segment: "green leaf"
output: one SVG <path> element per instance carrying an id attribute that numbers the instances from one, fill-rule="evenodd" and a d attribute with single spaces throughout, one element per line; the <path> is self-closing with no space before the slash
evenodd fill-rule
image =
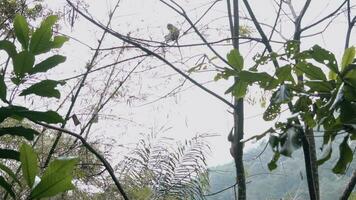
<path id="1" fill-rule="evenodd" d="M 330 159 L 332 152 L 332 141 L 330 137 L 329 141 L 325 147 L 323 151 L 323 153 L 320 159 L 318 159 L 317 163 L 318 165 L 322 165 L 324 163 L 328 160 Z"/>
<path id="2" fill-rule="evenodd" d="M 31 111 L 24 107 L 16 106 L 10 106 L 6 107 L 0 107 L 0 122 L 3 122 L 6 118 L 10 117 L 19 118 L 28 118 L 29 120 L 36 121 L 40 121 L 48 123 L 61 123 L 64 121 L 62 117 L 56 112 L 52 111 L 43 112 L 37 111 Z"/>
<path id="3" fill-rule="evenodd" d="M 26 20 L 25 17 L 17 14 L 14 20 L 14 26 L 15 34 L 17 39 L 21 44 L 24 50 L 27 50 L 29 42 L 29 28 Z"/>
<path id="4" fill-rule="evenodd" d="M 20 126 L 18 127 L 10 127 L 0 128 L 0 137 L 4 135 L 8 135 L 24 137 L 26 139 L 30 141 L 34 139 L 34 135 L 38 135 L 40 134 L 36 131 L 32 129 L 26 128 Z"/>
<path id="5" fill-rule="evenodd" d="M 227 55 L 227 58 L 228 62 L 235 70 L 240 71 L 242 70 L 244 65 L 244 61 L 243 57 L 242 57 L 237 49 L 235 49 L 231 50 Z"/>
<path id="6" fill-rule="evenodd" d="M 236 97 L 238 99 L 242 98 L 246 95 L 248 86 L 248 84 L 244 82 L 239 81 L 236 85 L 232 86 L 234 87 L 232 91 L 232 95 Z"/>
<path id="7" fill-rule="evenodd" d="M 356 51 L 355 52 L 355 47 L 349 47 L 351 48 L 347 48 L 344 53 L 342 59 L 341 69 L 344 70 L 348 65 L 352 63 L 355 57 Z"/>
<path id="8" fill-rule="evenodd" d="M 0 170 L 1 170 L 7 174 L 8 174 L 9 178 L 10 177 L 17 183 L 21 186 L 21 183 L 18 179 L 16 175 L 10 168 L 5 165 L 1 163 L 0 164 Z"/>
<path id="9" fill-rule="evenodd" d="M 23 175 L 30 189 L 31 188 L 32 188 L 34 184 L 36 175 L 38 175 L 39 171 L 37 158 L 37 154 L 35 152 L 32 147 L 25 143 L 23 143 L 20 148 L 20 160 L 22 165 L 21 166 Z"/>
<path id="10" fill-rule="evenodd" d="M 291 72 L 292 69 L 290 65 L 286 65 L 286 66 L 281 67 L 276 70 L 276 76 L 278 77 L 278 81 L 281 83 L 285 81 L 292 81 L 290 82 L 295 83 L 294 79 Z"/>
<path id="11" fill-rule="evenodd" d="M 45 72 L 61 63 L 65 62 L 66 58 L 66 57 L 59 55 L 54 55 L 41 62 L 34 66 L 34 67 L 30 72 L 30 74 L 33 74 L 41 72 Z"/>
<path id="12" fill-rule="evenodd" d="M 52 31 L 52 27 L 58 19 L 57 16 L 52 15 L 48 17 L 42 22 L 40 27 L 36 29 L 32 36 L 30 44 L 30 52 L 36 55 L 47 52 L 50 50 L 52 43 L 51 44 Z"/>
<path id="13" fill-rule="evenodd" d="M 11 196 L 14 200 L 16 196 L 15 195 L 14 191 L 12 190 L 12 186 L 8 183 L 7 182 L 3 176 L 0 176 L 0 186 L 5 189 L 5 191 L 9 193 L 10 197 Z"/>
<path id="14" fill-rule="evenodd" d="M 15 74 L 19 77 L 24 77 L 25 73 L 28 73 L 32 68 L 34 64 L 35 60 L 35 56 L 27 51 L 23 51 L 14 56 L 13 61 L 13 65 Z"/>
<path id="15" fill-rule="evenodd" d="M 4 80 L 4 76 L 2 75 L 0 75 L 0 98 L 3 102 L 7 102 L 6 98 L 7 94 L 7 88 Z"/>
<path id="16" fill-rule="evenodd" d="M 51 48 L 61 48 L 65 42 L 66 42 L 70 39 L 64 36 L 55 36 L 52 42 L 51 43 Z"/>
<path id="17" fill-rule="evenodd" d="M 355 116 L 356 110 L 356 104 L 348 101 L 346 101 L 345 100 L 340 103 L 340 121 L 343 123 L 356 123 L 356 114 Z"/>
<path id="18" fill-rule="evenodd" d="M 276 169 L 277 167 L 277 163 L 280 157 L 280 154 L 277 152 L 276 152 L 273 157 L 271 161 L 268 163 L 268 167 L 270 171 L 272 171 Z"/>
<path id="19" fill-rule="evenodd" d="M 0 158 L 5 159 L 10 159 L 20 161 L 20 153 L 18 151 L 7 149 L 0 149 Z"/>
<path id="20" fill-rule="evenodd" d="M 68 159 L 61 159 L 55 160 L 49 164 L 49 167 L 45 170 L 44 174 L 41 179 L 40 183 L 32 190 L 31 194 L 31 198 L 36 199 L 47 197 L 50 197 L 74 188 L 73 184 L 71 183 L 72 179 L 72 173 L 76 163 L 78 159 L 70 158 Z"/>
<path id="21" fill-rule="evenodd" d="M 280 113 L 280 104 L 270 103 L 270 104 L 266 110 L 263 115 L 263 119 L 266 121 L 271 121 L 275 119 Z"/>
<path id="22" fill-rule="evenodd" d="M 313 65 L 314 64 L 301 62 L 296 65 L 296 69 L 302 72 L 311 80 L 321 80 L 325 81 L 327 80 L 326 76 L 322 70 L 318 67 Z"/>
<path id="23" fill-rule="evenodd" d="M 352 150 L 348 144 L 348 142 L 349 136 L 346 136 L 343 141 L 340 145 L 339 148 L 340 154 L 339 159 L 337 163 L 332 170 L 335 174 L 341 174 L 345 173 L 345 171 L 349 163 L 351 163 L 353 159 L 353 154 Z"/>
<path id="24" fill-rule="evenodd" d="M 64 120 L 63 119 L 57 112 L 53 111 L 40 112 L 38 111 L 32 111 L 26 110 L 28 111 L 22 111 L 15 113 L 22 117 L 28 118 L 29 120 L 34 121 L 39 121 L 49 123 L 63 123 Z"/>
<path id="25" fill-rule="evenodd" d="M 270 81 L 274 79 L 274 78 L 265 72 L 256 72 L 246 71 L 242 71 L 237 75 L 239 75 L 239 79 L 244 82 L 248 82 L 246 83 L 251 84 L 257 82 L 265 82 L 263 83 Z"/>
<path id="26" fill-rule="evenodd" d="M 16 48 L 14 44 L 6 40 L 2 40 L 1 42 L 0 40 L 0 50 L 5 50 L 10 57 L 13 58 L 17 53 Z"/>
<path id="27" fill-rule="evenodd" d="M 58 84 L 63 84 L 63 83 L 59 81 L 49 80 L 44 80 L 40 82 L 33 85 L 26 89 L 24 89 L 20 95 L 20 96 L 24 96 L 30 94 L 35 94 L 42 97 L 54 97 L 59 99 L 60 97 L 60 92 L 56 89 L 55 89 Z"/>
<path id="28" fill-rule="evenodd" d="M 309 53 L 314 60 L 320 63 L 324 64 L 332 71 L 338 74 L 339 73 L 337 61 L 336 60 L 334 54 L 324 49 L 317 45 L 316 45 L 312 47 L 311 51 L 309 51 Z"/>
<path id="29" fill-rule="evenodd" d="M 329 82 L 325 81 L 314 80 L 312 81 L 305 81 L 305 85 L 309 87 L 310 88 L 309 92 L 315 92 L 330 93 L 334 88 L 335 90 L 335 84 L 332 83 L 334 82 L 328 81 Z"/>

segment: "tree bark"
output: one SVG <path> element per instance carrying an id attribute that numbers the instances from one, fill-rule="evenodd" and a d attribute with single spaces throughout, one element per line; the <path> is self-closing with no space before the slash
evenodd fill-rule
<path id="1" fill-rule="evenodd" d="M 352 177 L 349 182 L 346 186 L 343 192 L 341 198 L 340 196 L 340 200 L 347 200 L 351 194 L 356 184 L 356 170 L 354 170 Z"/>

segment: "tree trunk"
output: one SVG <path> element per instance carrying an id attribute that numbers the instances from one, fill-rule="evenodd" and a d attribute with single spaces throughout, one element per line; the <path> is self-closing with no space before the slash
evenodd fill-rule
<path id="1" fill-rule="evenodd" d="M 340 196 L 340 200 L 347 200 L 351 194 L 356 184 L 356 170 L 354 170 L 353 174 L 351 179 L 345 188 L 345 189 L 341 197 Z"/>

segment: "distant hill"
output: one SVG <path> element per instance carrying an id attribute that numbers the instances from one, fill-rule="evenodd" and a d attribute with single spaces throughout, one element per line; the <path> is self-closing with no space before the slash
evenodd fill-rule
<path id="1" fill-rule="evenodd" d="M 261 142 L 257 147 L 247 152 L 244 158 L 247 181 L 247 193 L 248 199 L 255 200 L 278 200 L 283 199 L 304 200 L 309 199 L 307 191 L 307 185 L 304 167 L 304 159 L 301 149 L 294 153 L 292 158 L 281 157 L 277 169 L 272 172 L 269 171 L 267 165 L 273 155 L 270 147 L 268 146 L 265 151 L 260 157 L 256 158 L 256 156 L 260 154 L 266 146 L 266 142 Z M 353 162 L 347 173 L 342 176 L 338 176 L 332 173 L 331 169 L 336 162 L 336 158 L 338 154 L 338 145 L 333 146 L 333 154 L 331 159 L 319 167 L 319 176 L 322 200 L 333 200 L 338 199 L 345 185 L 349 179 L 355 166 L 355 162 Z M 232 162 L 227 164 L 214 167 L 209 169 L 210 182 L 211 188 L 209 192 L 214 193 L 235 184 L 235 174 L 234 163 Z M 233 200 L 234 189 L 232 188 L 215 195 L 206 197 L 209 200 Z M 320 150 L 318 150 L 318 154 L 321 154 Z M 322 142 L 316 141 L 320 144 Z"/>

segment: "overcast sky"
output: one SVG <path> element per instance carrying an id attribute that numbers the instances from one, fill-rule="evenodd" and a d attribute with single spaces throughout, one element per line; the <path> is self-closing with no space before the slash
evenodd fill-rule
<path id="1" fill-rule="evenodd" d="M 131 94 L 144 98 L 140 100 L 134 100 L 130 106 L 121 103 L 116 105 L 112 104 L 103 112 L 119 116 L 124 119 L 131 120 L 135 123 L 130 123 L 120 120 L 108 120 L 100 121 L 93 129 L 97 137 L 110 136 L 118 142 L 114 145 L 135 143 L 141 132 L 146 132 L 152 128 L 156 131 L 163 127 L 167 129 L 163 135 L 180 139 L 189 138 L 199 133 L 208 133 L 220 135 L 209 139 L 213 153 L 209 156 L 209 165 L 223 164 L 232 160 L 229 151 L 229 144 L 227 140 L 227 135 L 232 126 L 232 115 L 227 111 L 228 107 L 218 100 L 197 88 L 191 87 L 190 83 L 185 84 L 183 88 L 188 88 L 174 97 L 170 97 L 144 106 L 139 106 L 153 100 L 165 94 L 179 84 L 182 79 L 166 66 L 160 66 L 159 70 L 155 70 L 135 76 L 127 88 L 134 90 L 140 89 L 140 93 L 135 92 Z M 171 23 L 184 30 L 190 27 L 182 18 L 157 0 L 122 0 L 120 6 L 112 24 L 113 29 L 123 34 L 131 33 L 136 37 L 161 41 L 166 33 L 166 24 Z M 215 41 L 228 36 L 228 22 L 226 16 L 226 1 L 220 1 L 216 6 L 197 26 L 203 30 L 209 28 L 204 33 L 210 41 Z M 323 35 L 304 40 L 304 49 L 316 43 L 335 52 L 340 57 L 344 44 L 346 21 L 342 14 Z M 66 64 L 55 76 L 67 77 L 84 71 L 85 64 L 90 57 L 91 53 L 85 46 L 71 40 L 64 49 L 67 60 Z M 260 95 L 259 90 L 250 89 L 251 97 L 256 97 L 257 103 L 253 104 L 246 102 L 245 115 L 245 138 L 264 132 L 272 124 L 264 122 L 260 117 L 264 110 L 258 102 Z M 101 33 L 102 32 L 81 18 L 76 23 L 73 30 L 68 25 L 63 25 L 62 32 L 77 38 L 94 47 Z M 310 8 L 307 13 L 303 24 L 308 24 L 323 16 L 340 4 L 341 0 L 313 0 Z M 271 0 L 250 0 L 251 4 L 260 22 L 272 24 L 275 18 L 276 4 Z M 112 8 L 116 1 L 112 0 L 86 0 L 89 6 L 88 10 L 94 17 L 106 24 L 108 11 Z M 204 12 L 212 1 L 202 0 L 181 0 L 180 2 L 194 21 Z M 246 58 L 247 65 L 251 64 L 251 58 L 254 52 L 259 51 L 261 47 L 251 44 L 241 45 L 241 52 Z M 220 81 L 207 84 L 210 89 L 222 95 L 232 81 Z M 293 28 L 287 17 L 283 17 L 281 23 L 281 31 L 288 39 L 292 36 Z M 198 48 L 182 49 L 183 56 L 193 55 L 202 53 L 213 54 L 205 48 Z M 215 73 L 198 73 L 191 76 L 201 82 L 212 81 Z M 197 43 L 201 42 L 198 37 L 190 34 L 180 40 L 180 44 Z M 231 46 L 217 48 L 222 56 L 230 50 Z M 115 39 L 104 42 L 107 47 L 116 44 L 121 44 Z M 304 1 L 293 1 L 298 12 Z M 159 61 L 151 60 L 142 67 L 150 65 L 159 65 Z M 175 50 L 170 56 L 175 59 L 179 59 L 179 52 Z M 180 67 L 184 69 L 194 66 L 192 62 Z M 60 8 L 60 4 L 52 5 L 54 1 L 49 1 L 50 7 Z M 308 33 L 319 31 L 323 26 L 319 26 Z M 134 86 L 139 80 L 143 83 L 140 87 Z M 242 5 L 241 15 L 245 15 L 245 9 Z M 351 37 L 351 44 L 355 44 L 355 37 Z M 100 74 L 96 74 L 92 78 L 100 79 Z M 249 25 L 248 21 L 242 21 L 241 24 Z M 231 100 L 230 95 L 224 95 L 226 99 Z M 246 146 L 251 148 L 251 142 Z M 118 146 L 116 151 L 122 151 Z M 257 32 L 252 35 L 258 37 Z M 270 29 L 266 28 L 267 34 Z M 284 7 L 288 13 L 288 8 Z"/>

